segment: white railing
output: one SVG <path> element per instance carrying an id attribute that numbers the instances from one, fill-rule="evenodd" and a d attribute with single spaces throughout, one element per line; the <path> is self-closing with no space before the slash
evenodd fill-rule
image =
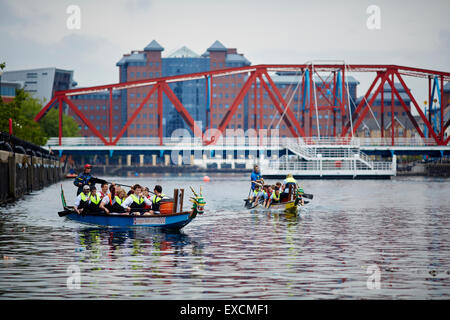
<path id="1" fill-rule="evenodd" d="M 375 170 L 388 171 L 393 170 L 392 162 L 386 162 L 376 161 L 372 163 L 372 168 L 358 161 L 352 160 L 326 161 L 315 160 L 302 162 L 272 160 L 268 164 L 266 168 L 262 165 L 262 170 L 270 169 L 282 172 L 286 171 L 319 171 L 336 170 L 340 171 L 357 170 L 365 170 L 370 171 Z"/>
<path id="2" fill-rule="evenodd" d="M 262 146 L 266 147 L 275 146 L 287 146 L 293 148 L 302 146 L 304 152 L 308 152 L 306 148 L 312 147 L 329 146 L 351 147 L 356 148 L 363 146 L 392 146 L 392 141 L 390 137 L 380 138 L 370 138 L 326 137 L 318 138 L 314 137 L 298 138 L 262 137 L 243 137 L 237 136 L 235 137 L 220 137 L 215 144 L 220 146 L 224 145 L 229 146 L 233 145 L 240 146 Z M 159 137 L 123 137 L 115 144 L 118 146 L 139 146 L 143 145 L 150 146 L 156 146 L 160 144 Z M 104 145 L 103 141 L 97 137 L 62 137 L 62 146 L 100 146 Z M 413 147 L 422 146 L 437 146 L 433 138 L 426 138 L 414 137 L 412 138 L 394 138 L 395 146 L 409 146 Z M 202 145 L 201 138 L 181 137 L 163 137 L 163 145 L 175 145 L 181 143 L 193 145 Z M 47 141 L 47 146 L 59 146 L 59 141 L 58 137 L 52 137 Z M 106 136 L 105 140 L 110 140 Z"/>

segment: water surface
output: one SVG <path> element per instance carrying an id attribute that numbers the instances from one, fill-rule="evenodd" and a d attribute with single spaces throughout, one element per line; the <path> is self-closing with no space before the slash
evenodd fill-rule
<path id="1" fill-rule="evenodd" d="M 197 189 L 202 184 L 207 205 L 205 212 L 178 233 L 157 232 L 146 229 L 114 229 L 91 227 L 58 217 L 57 212 L 62 209 L 59 196 L 60 183 L 26 196 L 15 204 L 0 208 L 0 298 L 39 299 L 71 298 L 132 299 L 399 299 L 448 299 L 450 295 L 450 180 L 414 177 L 380 181 L 306 180 L 302 182 L 305 192 L 314 194 L 314 199 L 296 215 L 276 214 L 248 211 L 243 208 L 243 200 L 249 192 L 248 176 L 238 175 L 212 175 L 210 183 L 204 183 L 201 176 L 191 175 L 166 176 L 156 175 L 136 178 L 115 178 L 119 182 L 130 185 L 136 182 L 151 187 L 159 183 L 169 195 L 175 187 L 186 189 L 186 194 L 190 196 L 189 185 Z M 80 288 L 71 289 L 67 282 L 72 270 L 80 270 Z M 63 181 L 63 185 L 68 203 L 73 203 L 76 193 L 71 181 Z M 373 288 L 373 280 L 378 274 L 381 288 Z M 191 207 L 186 195 L 184 208 Z"/>

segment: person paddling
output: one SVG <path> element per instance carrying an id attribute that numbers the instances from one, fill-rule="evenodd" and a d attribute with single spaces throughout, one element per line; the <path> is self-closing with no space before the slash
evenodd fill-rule
<path id="1" fill-rule="evenodd" d="M 162 193 L 162 187 L 159 185 L 155 185 L 154 192 L 154 196 L 151 197 L 152 209 L 154 211 L 160 211 L 160 203 L 163 198 L 167 198 L 165 194 Z"/>
<path id="2" fill-rule="evenodd" d="M 79 214 L 84 213 L 84 212 L 88 206 L 90 201 L 90 189 L 89 185 L 84 185 L 82 188 L 82 192 L 77 196 L 74 205 L 74 209 L 77 214 Z"/>
<path id="3" fill-rule="evenodd" d="M 135 216 L 140 214 L 140 212 L 144 212 L 144 214 L 152 214 L 152 212 L 146 212 L 145 208 L 144 210 L 145 204 L 150 205 L 152 205 L 152 202 L 144 196 L 142 190 L 142 186 L 141 186 L 137 184 L 135 185 L 134 186 L 134 193 L 130 194 L 122 204 L 122 206 L 127 212 L 131 212 L 131 209 L 139 209 L 134 212 Z"/>

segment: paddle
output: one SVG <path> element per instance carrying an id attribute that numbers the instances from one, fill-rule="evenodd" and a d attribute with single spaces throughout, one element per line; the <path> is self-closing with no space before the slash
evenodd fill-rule
<path id="1" fill-rule="evenodd" d="M 302 197 L 309 199 L 313 199 L 313 194 L 309 194 L 305 193 L 301 195 L 303 196 Z"/>
<path id="2" fill-rule="evenodd" d="M 132 186 L 124 184 L 118 183 L 116 183 L 116 185 L 123 186 L 127 187 L 132 188 Z M 148 192 L 152 194 L 156 195 L 155 193 L 149 190 Z M 111 182 L 105 181 L 106 183 L 111 184 Z"/>

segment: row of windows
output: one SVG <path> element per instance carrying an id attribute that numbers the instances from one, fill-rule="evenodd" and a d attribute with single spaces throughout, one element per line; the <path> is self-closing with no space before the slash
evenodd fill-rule
<path id="1" fill-rule="evenodd" d="M 84 106 L 84 110 L 107 110 L 107 109 L 106 105 L 101 106 L 99 105 L 95 106 L 91 105 L 90 107 L 86 105 Z M 114 110 L 119 110 L 119 107 L 116 105 L 113 106 Z M 78 104 L 78 109 L 81 110 L 83 110 L 83 106 L 79 105 Z"/>
<path id="2" fill-rule="evenodd" d="M 147 78 L 147 72 L 136 72 L 136 78 L 141 78 L 139 77 L 146 78 Z M 154 76 L 155 77 L 159 77 L 160 72 L 148 72 L 148 77 L 150 77 L 150 78 Z M 134 78 L 135 76 L 135 72 L 130 72 L 130 78 Z"/>
<path id="3" fill-rule="evenodd" d="M 97 125 L 96 128 L 98 130 L 103 130 L 101 129 L 106 130 L 107 128 L 107 126 L 105 125 L 101 126 Z M 85 130 L 85 131 L 89 130 L 88 126 L 85 125 L 83 128 L 80 124 L 79 126 L 78 126 L 80 130 Z M 118 130 L 118 126 L 116 126 L 118 125 L 114 126 L 114 130 Z"/>
<path id="4" fill-rule="evenodd" d="M 87 94 L 85 95 L 75 95 L 70 97 L 71 100 L 102 100 L 109 101 L 109 94 Z M 117 100 L 119 99 L 119 95 L 117 94 L 113 94 L 113 100 Z"/>

